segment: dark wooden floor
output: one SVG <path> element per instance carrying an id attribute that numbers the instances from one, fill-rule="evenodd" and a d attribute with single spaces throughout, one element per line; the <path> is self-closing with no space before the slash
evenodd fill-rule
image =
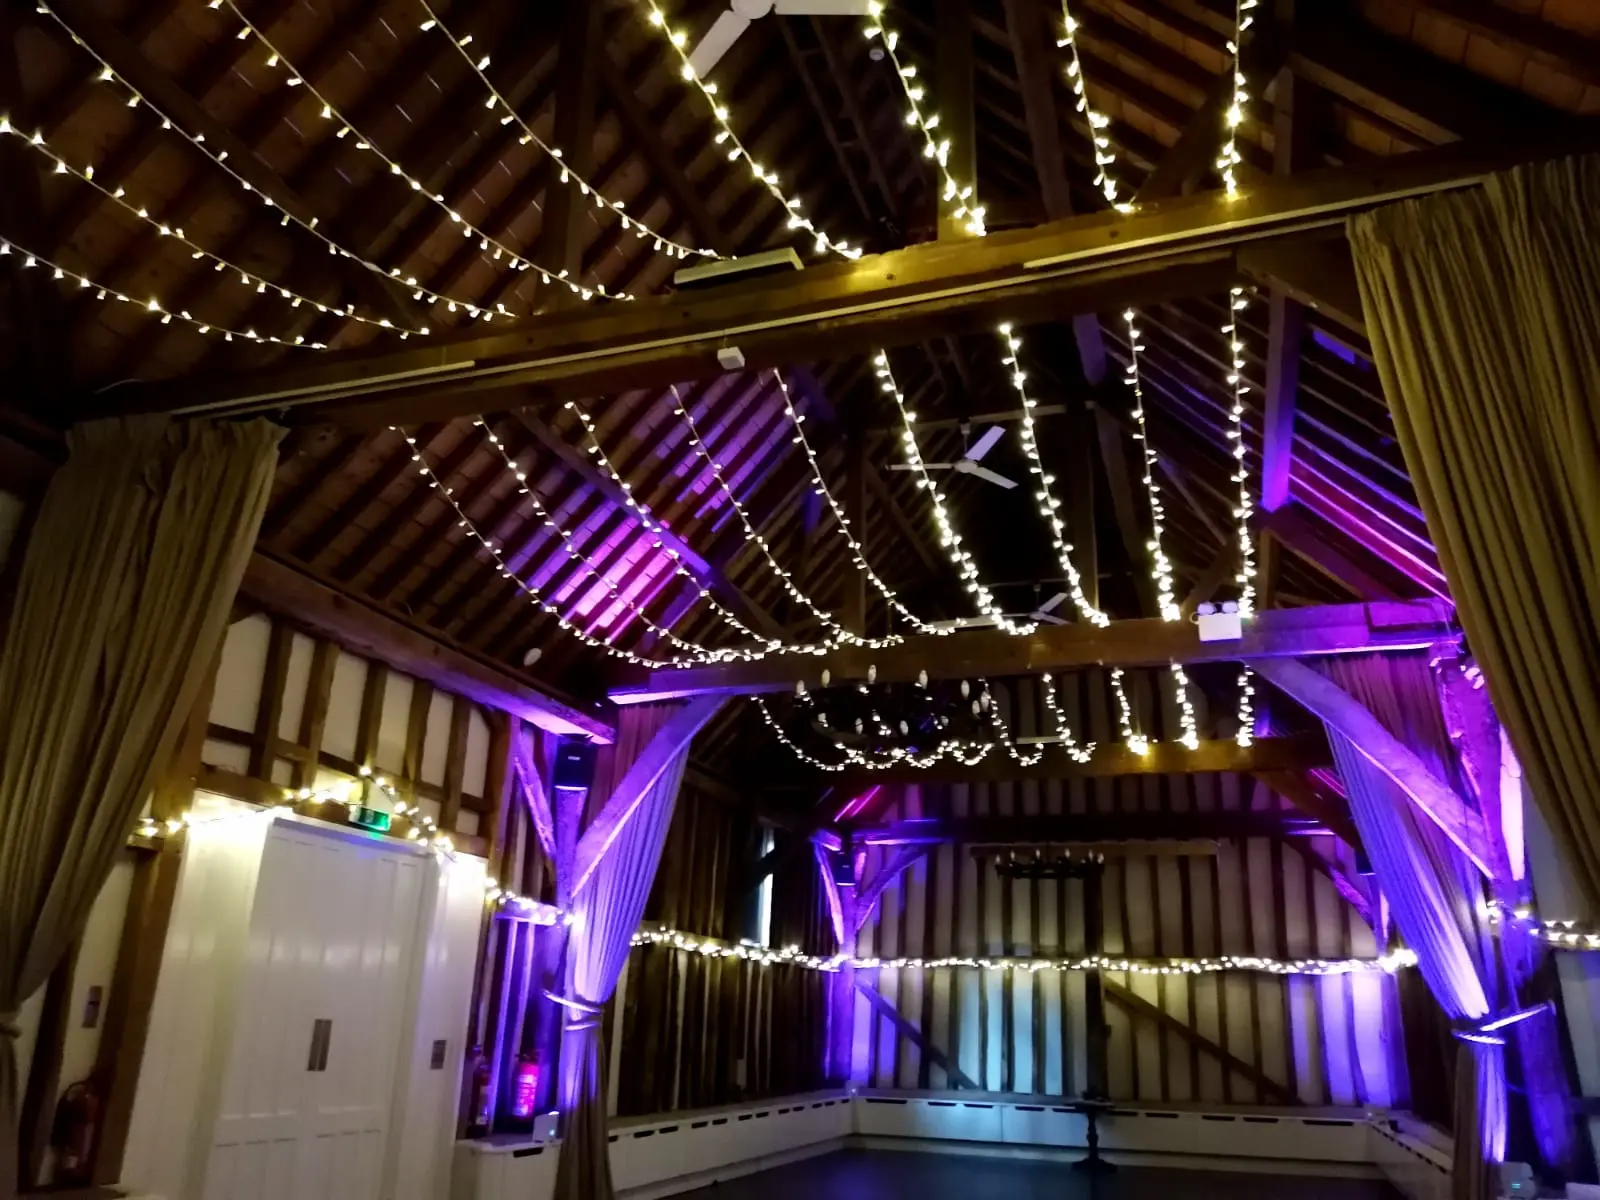
<path id="1" fill-rule="evenodd" d="M 966 1200 L 1175 1200 L 1338 1200 L 1385 1200 L 1399 1195 L 1383 1184 L 1345 1179 L 1141 1168 L 1125 1168 L 1093 1180 L 1061 1164 L 914 1152 L 844 1151 L 745 1177 L 688 1194 L 682 1200 Z"/>

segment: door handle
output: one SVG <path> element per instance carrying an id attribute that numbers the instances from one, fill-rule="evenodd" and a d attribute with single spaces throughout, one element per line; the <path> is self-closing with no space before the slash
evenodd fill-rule
<path id="1" fill-rule="evenodd" d="M 332 1025 L 331 1019 L 318 1018 L 313 1021 L 312 1035 L 307 1070 L 311 1072 L 325 1072 L 327 1067 Z"/>

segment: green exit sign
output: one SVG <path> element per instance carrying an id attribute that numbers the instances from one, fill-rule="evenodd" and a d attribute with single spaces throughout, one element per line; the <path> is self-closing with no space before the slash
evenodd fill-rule
<path id="1" fill-rule="evenodd" d="M 391 827 L 392 817 L 389 812 L 363 807 L 352 809 L 352 823 L 367 829 L 379 832 L 388 832 Z"/>

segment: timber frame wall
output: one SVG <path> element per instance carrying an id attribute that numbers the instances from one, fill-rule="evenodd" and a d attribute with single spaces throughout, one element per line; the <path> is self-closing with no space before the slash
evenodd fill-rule
<path id="1" fill-rule="evenodd" d="M 1106 1086 L 1113 1101 L 1395 1106 L 1404 1103 L 1405 1074 L 1391 978 L 1375 975 L 1318 978 L 1238 973 L 1166 977 L 1105 971 Z M 1332 836 L 1220 836 L 1197 842 L 1106 843 L 1100 928 L 1106 953 L 1148 957 L 1220 955 L 1375 957 L 1381 949 L 1352 895 L 1360 884 L 1351 850 Z M 980 1090 L 1081 1096 L 1089 1083 L 1088 973 L 885 968 L 857 973 L 887 1004 L 856 996 L 852 1082 L 876 1087 L 938 1089 L 960 1087 L 917 1039 L 944 1053 Z M 1083 881 L 1005 880 L 967 844 L 946 842 L 904 870 L 863 925 L 856 949 L 861 957 L 1075 956 L 1089 946 Z M 1289 812 L 1291 805 L 1266 784 L 1235 773 L 892 787 L 870 823 L 882 830 L 898 819 L 1045 816 L 1104 813 L 1160 815 L 1227 814 Z M 1117 741 L 1112 693 L 1105 672 L 1089 671 L 1062 680 L 1062 707 L 1081 740 Z M 1154 737 L 1176 737 L 1177 716 L 1167 672 L 1129 672 L 1125 683 L 1140 729 Z M 1192 687 L 1202 737 L 1232 733 L 1231 713 L 1211 718 L 1199 687 Z M 1038 728 L 1040 698 L 1026 686 L 1018 698 L 1022 731 Z M 868 845 L 864 887 L 901 846 Z"/>

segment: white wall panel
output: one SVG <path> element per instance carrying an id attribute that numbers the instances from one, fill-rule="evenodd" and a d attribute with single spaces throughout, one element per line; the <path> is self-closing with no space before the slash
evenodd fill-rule
<path id="1" fill-rule="evenodd" d="M 271 632 L 271 620 L 263 614 L 255 614 L 230 624 L 223 644 L 210 713 L 210 721 L 232 729 L 253 730 L 256 724 Z"/>
<path id="2" fill-rule="evenodd" d="M 330 700 L 324 728 L 322 749 L 328 754 L 352 760 L 355 755 L 362 702 L 369 662 L 340 650 L 334 668 Z"/>

